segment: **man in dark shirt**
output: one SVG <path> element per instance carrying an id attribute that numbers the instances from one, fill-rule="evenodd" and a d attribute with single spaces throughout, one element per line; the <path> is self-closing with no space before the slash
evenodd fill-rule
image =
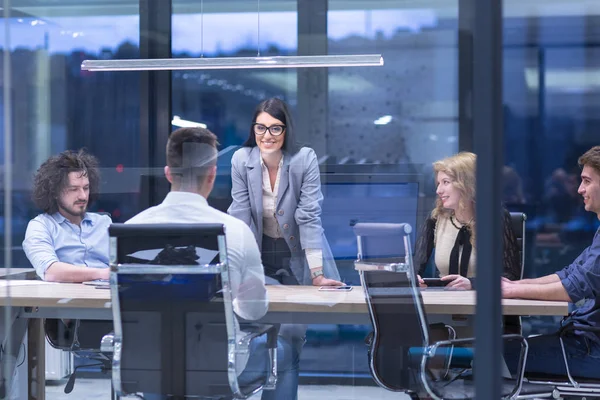
<path id="1" fill-rule="evenodd" d="M 567 301 L 578 304 L 577 308 L 563 321 L 563 325 L 572 322 L 581 325 L 600 328 L 600 228 L 595 234 L 592 244 L 577 257 L 574 262 L 556 273 L 539 278 L 514 281 L 503 279 L 502 284 L 503 298 Z M 593 332 L 575 331 L 566 335 L 563 339 L 568 359 L 570 372 L 573 376 L 587 378 L 600 378 L 600 336 Z M 529 349 L 526 367 L 526 372 L 566 375 L 562 351 L 558 335 L 528 338 Z M 579 158 L 578 163 L 582 168 L 581 177 L 582 181 L 577 192 L 583 197 L 586 211 L 593 212 L 600 218 L 600 146 L 595 146 Z M 515 349 L 509 345 L 505 351 L 509 368 L 515 359 Z"/>

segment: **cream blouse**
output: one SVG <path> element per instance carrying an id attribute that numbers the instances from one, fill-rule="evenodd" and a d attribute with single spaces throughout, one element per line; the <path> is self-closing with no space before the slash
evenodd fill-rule
<path id="1" fill-rule="evenodd" d="M 450 255 L 455 244 L 459 229 L 453 225 L 449 218 L 445 217 L 438 217 L 434 236 L 435 256 L 435 263 L 440 273 L 441 278 L 449 274 Z M 472 278 L 476 276 L 476 252 L 474 246 L 471 251 L 467 276 L 468 278 Z M 460 246 L 459 251 L 459 266 L 461 263 L 463 248 L 463 246 Z"/>

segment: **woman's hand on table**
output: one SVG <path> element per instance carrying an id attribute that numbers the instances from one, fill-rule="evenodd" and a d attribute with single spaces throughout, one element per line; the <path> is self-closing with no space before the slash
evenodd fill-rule
<path id="1" fill-rule="evenodd" d="M 516 294 L 515 290 L 519 289 L 514 283 L 514 282 L 507 279 L 503 278 L 501 282 L 501 286 L 502 298 L 513 298 L 518 297 Z"/>
<path id="2" fill-rule="evenodd" d="M 441 278 L 442 281 L 446 281 L 450 282 L 446 285 L 446 290 L 471 290 L 472 288 L 471 281 L 467 278 L 460 275 L 453 274 L 455 275 L 448 275 Z"/>
<path id="3" fill-rule="evenodd" d="M 419 286 L 421 288 L 427 288 L 427 286 L 424 281 L 420 275 L 417 275 Z"/>
<path id="4" fill-rule="evenodd" d="M 313 286 L 342 286 L 345 284 L 341 282 L 336 280 L 326 278 L 324 275 L 320 275 L 315 278 L 312 281 Z"/>

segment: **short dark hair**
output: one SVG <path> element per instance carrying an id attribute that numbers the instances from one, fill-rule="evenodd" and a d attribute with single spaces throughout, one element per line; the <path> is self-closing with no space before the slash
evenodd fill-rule
<path id="1" fill-rule="evenodd" d="M 297 153 L 300 147 L 296 141 L 294 125 L 289 107 L 284 101 L 278 98 L 271 98 L 262 102 L 257 106 L 253 116 L 248 138 L 243 145 L 245 147 L 253 147 L 257 146 L 253 125 L 260 113 L 265 112 L 272 117 L 281 121 L 286 126 L 284 144 L 283 142 L 282 150 L 288 153 L 293 154 Z"/>
<path id="2" fill-rule="evenodd" d="M 69 182 L 68 174 L 72 172 L 79 172 L 89 180 L 89 195 L 88 204 L 92 203 L 96 200 L 99 193 L 100 175 L 98 168 L 98 160 L 92 155 L 87 153 L 83 148 L 76 152 L 69 150 L 63 152 L 58 155 L 51 157 L 41 165 L 34 176 L 34 180 L 32 198 L 35 205 L 46 213 L 53 214 L 58 211 L 58 198 L 67 186 Z"/>
<path id="3" fill-rule="evenodd" d="M 579 166 L 583 168 L 583 167 L 587 165 L 591 167 L 600 175 L 600 146 L 594 146 L 581 156 L 579 157 L 578 162 Z"/>
<path id="4" fill-rule="evenodd" d="M 166 148 L 166 158 L 167 164 L 171 170 L 171 175 L 178 185 L 183 178 L 189 179 L 193 176 L 197 178 L 199 185 L 203 183 L 207 175 L 208 169 L 216 164 L 217 158 L 217 151 L 218 141 L 216 135 L 207 129 L 197 127 L 179 128 L 170 134 Z"/>

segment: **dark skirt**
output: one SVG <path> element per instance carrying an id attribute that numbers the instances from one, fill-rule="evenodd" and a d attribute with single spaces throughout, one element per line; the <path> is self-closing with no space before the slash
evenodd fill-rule
<path id="1" fill-rule="evenodd" d="M 283 285 L 298 285 L 299 283 L 290 268 L 291 252 L 288 245 L 283 238 L 275 239 L 263 234 L 262 245 L 262 254 L 261 254 L 265 275 L 276 280 Z"/>

